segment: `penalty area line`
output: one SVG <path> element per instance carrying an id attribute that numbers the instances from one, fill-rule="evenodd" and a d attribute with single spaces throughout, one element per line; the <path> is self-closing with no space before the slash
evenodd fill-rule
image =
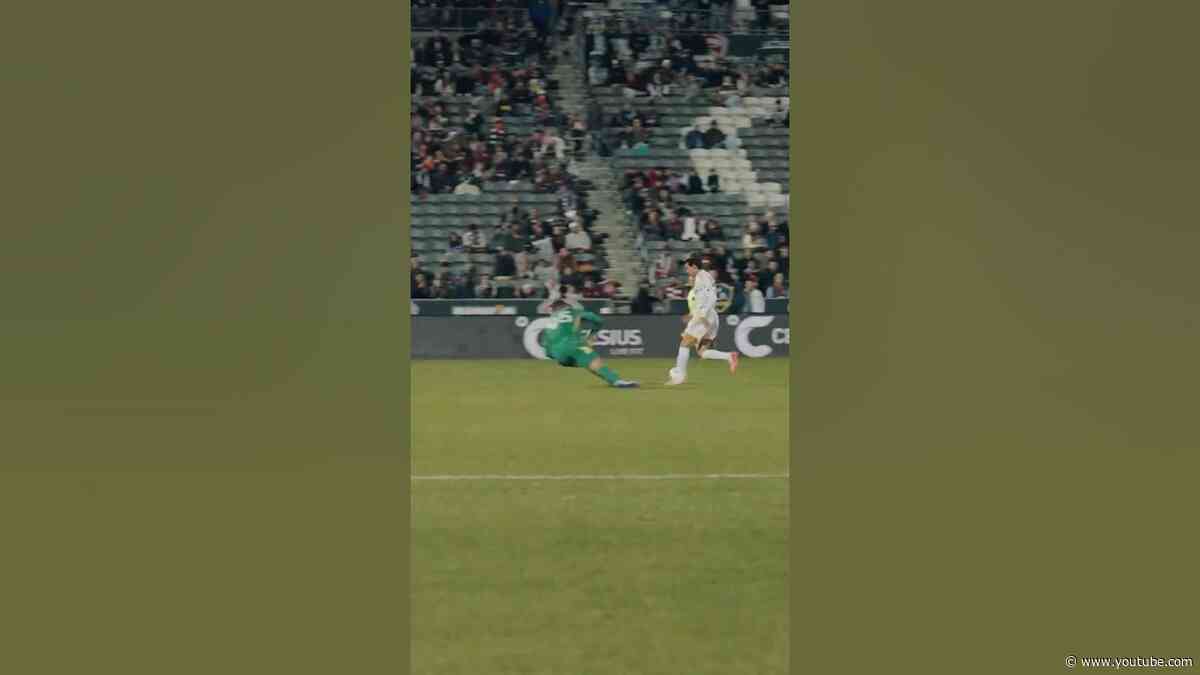
<path id="1" fill-rule="evenodd" d="M 534 475 L 481 474 L 415 475 L 411 477 L 411 481 L 585 481 L 589 480 L 614 481 L 651 481 L 674 480 L 752 480 L 785 479 L 790 478 L 788 473 L 724 473 L 720 474 L 578 474 Z"/>

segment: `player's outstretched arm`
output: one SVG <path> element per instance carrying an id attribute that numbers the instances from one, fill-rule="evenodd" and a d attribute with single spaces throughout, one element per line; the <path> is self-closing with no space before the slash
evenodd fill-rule
<path id="1" fill-rule="evenodd" d="M 603 325 L 603 320 L 598 314 L 585 310 L 580 313 L 580 318 L 592 324 L 597 328 Z"/>

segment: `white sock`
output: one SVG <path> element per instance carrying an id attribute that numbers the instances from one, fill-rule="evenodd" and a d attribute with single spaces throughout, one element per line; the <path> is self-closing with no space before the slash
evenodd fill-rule
<path id="1" fill-rule="evenodd" d="M 690 354 L 690 349 L 686 347 L 680 347 L 677 356 L 676 370 L 681 377 L 686 376 L 688 359 Z"/>
<path id="2" fill-rule="evenodd" d="M 711 349 L 707 349 L 701 354 L 701 358 L 706 359 L 729 361 L 731 357 L 731 352 L 724 352 Z"/>

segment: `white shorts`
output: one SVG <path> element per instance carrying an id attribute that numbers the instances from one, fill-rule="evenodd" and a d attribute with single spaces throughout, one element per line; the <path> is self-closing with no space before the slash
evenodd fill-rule
<path id="1" fill-rule="evenodd" d="M 710 311 L 707 318 L 709 322 L 707 326 L 694 318 L 690 320 L 685 329 L 684 335 L 689 336 L 699 341 L 703 340 L 712 341 L 716 339 L 719 327 L 719 314 L 715 311 Z"/>

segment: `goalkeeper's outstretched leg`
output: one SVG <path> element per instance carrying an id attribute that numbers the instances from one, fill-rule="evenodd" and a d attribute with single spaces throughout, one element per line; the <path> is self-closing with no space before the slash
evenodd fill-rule
<path id="1" fill-rule="evenodd" d="M 588 370 L 603 380 L 611 386 L 618 388 L 635 388 L 639 386 L 637 382 L 628 380 L 624 380 L 619 377 L 615 371 L 611 370 L 601 358 L 597 356 L 587 365 Z"/>
<path id="2" fill-rule="evenodd" d="M 581 346 L 560 358 L 556 359 L 561 365 L 569 367 L 583 367 L 611 386 L 617 388 L 635 388 L 639 386 L 637 382 L 621 379 L 617 373 L 607 366 L 603 359 L 598 356 L 589 346 Z"/>

